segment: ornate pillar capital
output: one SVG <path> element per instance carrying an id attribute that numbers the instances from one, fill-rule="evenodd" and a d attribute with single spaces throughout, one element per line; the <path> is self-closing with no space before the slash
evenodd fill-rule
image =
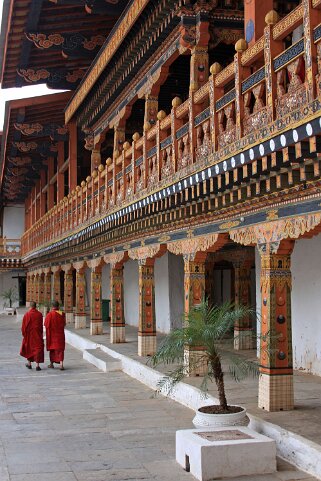
<path id="1" fill-rule="evenodd" d="M 167 246 L 168 251 L 176 255 L 184 255 L 184 260 L 193 261 L 201 260 L 206 254 L 208 250 L 214 251 L 222 246 L 227 240 L 227 236 L 224 234 L 215 233 L 209 234 L 203 236 L 193 237 L 193 233 L 191 232 L 188 238 L 168 243 Z"/>
<path id="2" fill-rule="evenodd" d="M 110 264 L 112 269 L 118 267 L 116 268 L 120 268 L 128 259 L 128 253 L 125 251 L 122 251 L 118 252 L 114 252 L 110 254 L 106 254 L 103 258 L 106 264 Z"/>
<path id="3" fill-rule="evenodd" d="M 311 231 L 321 223 L 321 213 L 315 213 L 313 214 L 308 214 L 291 218 L 273 220 L 273 221 L 263 223 L 231 230 L 229 233 L 230 238 L 235 242 L 244 245 L 257 245 L 258 249 L 262 254 L 267 253 L 273 254 L 277 253 L 283 240 L 290 239 L 298 239 Z"/>
<path id="4" fill-rule="evenodd" d="M 128 250 L 128 254 L 129 258 L 134 260 L 138 260 L 139 265 L 153 264 L 156 257 L 159 257 L 165 253 L 166 249 L 166 245 L 160 244 L 156 244 L 154 245 L 142 246 Z"/>
<path id="5" fill-rule="evenodd" d="M 83 272 L 85 270 L 86 266 L 86 261 L 82 260 L 82 261 L 73 262 L 73 265 L 74 269 L 78 272 Z"/>

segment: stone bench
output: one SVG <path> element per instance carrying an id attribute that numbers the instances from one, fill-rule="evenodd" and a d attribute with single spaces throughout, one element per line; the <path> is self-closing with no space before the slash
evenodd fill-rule
<path id="1" fill-rule="evenodd" d="M 202 481 L 209 481 L 215 478 L 234 477 L 249 475 L 256 475 L 267 474 L 276 472 L 276 448 L 275 441 L 248 428 L 244 427 L 233 426 L 218 428 L 180 430 L 176 432 L 176 460 L 186 471 L 190 471 L 196 478 Z"/>

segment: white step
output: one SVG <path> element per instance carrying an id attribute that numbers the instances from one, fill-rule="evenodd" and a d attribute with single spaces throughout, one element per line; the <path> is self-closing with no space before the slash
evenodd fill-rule
<path id="1" fill-rule="evenodd" d="M 120 360 L 114 358 L 103 352 L 99 349 L 87 349 L 83 351 L 83 359 L 87 361 L 95 366 L 104 372 L 122 371 L 122 364 Z"/>

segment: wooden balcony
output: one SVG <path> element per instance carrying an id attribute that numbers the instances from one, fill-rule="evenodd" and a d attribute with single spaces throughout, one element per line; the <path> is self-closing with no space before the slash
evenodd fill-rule
<path id="1" fill-rule="evenodd" d="M 292 128 L 296 128 L 319 115 L 321 110 L 321 30 L 319 2 L 314 2 L 315 7 L 305 7 L 301 4 L 286 17 L 276 23 L 272 15 L 263 35 L 251 48 L 246 48 L 245 41 L 238 41 L 234 62 L 222 70 L 218 64 L 212 65 L 209 81 L 183 103 L 177 98 L 173 100 L 171 113 L 159 112 L 155 126 L 145 125 L 143 137 L 134 134 L 132 144 L 125 142 L 122 151 L 117 153 L 114 159 L 108 159 L 61 202 L 47 213 L 25 233 L 22 239 L 22 256 L 27 256 L 73 235 L 79 235 L 95 223 L 107 219 L 117 219 L 117 213 L 130 211 L 133 204 L 140 205 L 162 190 L 226 159 L 230 159 L 229 166 L 223 167 L 227 186 L 232 177 L 227 177 L 229 168 L 234 169 L 236 155 L 241 156 L 240 169 L 243 165 L 242 152 L 250 148 L 250 159 L 246 164 L 254 163 L 250 175 L 257 173 L 257 160 L 251 157 L 254 146 Z M 284 51 L 283 39 L 302 26 L 303 36 Z M 260 148 L 262 163 L 268 177 L 273 167 L 273 158 L 271 164 L 266 162 L 266 153 Z M 222 181 L 217 168 L 218 187 Z M 236 200 L 242 202 L 242 195 Z"/>
<path id="2" fill-rule="evenodd" d="M 9 239 L 5 237 L 0 239 L 0 269 L 7 269 L 20 268 L 22 267 L 21 254 L 21 239 Z"/>

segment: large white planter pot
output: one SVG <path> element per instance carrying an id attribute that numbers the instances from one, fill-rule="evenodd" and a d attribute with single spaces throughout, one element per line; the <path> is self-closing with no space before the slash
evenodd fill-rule
<path id="1" fill-rule="evenodd" d="M 246 409 L 242 407 L 242 411 L 236 413 L 220 414 L 214 414 L 204 413 L 197 410 L 192 422 L 196 428 L 212 428 L 216 427 L 239 426 L 247 426 L 249 423 L 249 419 L 246 414 Z"/>

